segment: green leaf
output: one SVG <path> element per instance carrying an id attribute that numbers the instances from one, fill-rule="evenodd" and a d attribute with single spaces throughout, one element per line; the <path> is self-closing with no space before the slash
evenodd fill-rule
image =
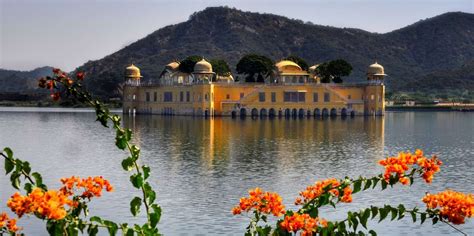
<path id="1" fill-rule="evenodd" d="M 434 217 L 432 220 L 433 225 L 437 223 L 439 220 L 439 218 L 438 217 Z"/>
<path id="2" fill-rule="evenodd" d="M 382 189 L 383 190 L 385 190 L 387 187 L 388 183 L 384 180 L 381 181 Z"/>
<path id="3" fill-rule="evenodd" d="M 351 220 L 350 220 L 352 223 L 354 231 L 356 231 L 357 227 L 358 227 L 358 223 L 359 223 L 356 217 L 351 217 Z"/>
<path id="4" fill-rule="evenodd" d="M 97 235 L 98 231 L 98 226 L 96 225 L 90 225 L 87 230 L 87 232 L 90 236 L 94 236 Z"/>
<path id="5" fill-rule="evenodd" d="M 378 177 L 374 177 L 373 182 L 372 188 L 375 188 L 377 185 L 378 181 L 380 181 L 380 178 Z"/>
<path id="6" fill-rule="evenodd" d="M 421 224 L 423 224 L 425 222 L 427 214 L 425 213 L 421 213 L 420 217 L 421 221 L 420 225 Z"/>
<path id="7" fill-rule="evenodd" d="M 378 213 L 378 208 L 376 206 L 372 206 L 371 208 L 372 214 L 372 218 L 370 219 L 373 219 Z"/>
<path id="8" fill-rule="evenodd" d="M 130 210 L 133 216 L 136 216 L 139 212 L 141 206 L 142 200 L 142 199 L 138 197 L 134 197 L 130 203 Z"/>
<path id="9" fill-rule="evenodd" d="M 150 175 L 150 173 L 151 171 L 149 166 L 144 165 L 142 166 L 144 178 L 146 180 Z"/>
<path id="10" fill-rule="evenodd" d="M 106 227 L 107 226 L 108 231 L 110 236 L 113 236 L 117 234 L 118 229 L 118 225 L 115 223 L 111 221 L 105 220 L 104 219 L 103 223 Z"/>
<path id="11" fill-rule="evenodd" d="M 391 221 L 393 221 L 397 216 L 398 210 L 396 208 L 392 208 L 390 209 L 391 213 Z"/>
<path id="12" fill-rule="evenodd" d="M 369 230 L 369 234 L 372 236 L 377 236 L 377 233 L 373 230 Z"/>
<path id="13" fill-rule="evenodd" d="M 37 172 L 35 172 L 31 174 L 32 176 L 35 180 L 35 185 L 39 187 L 40 186 L 43 184 L 42 176 Z"/>
<path id="14" fill-rule="evenodd" d="M 132 157 L 128 157 L 124 159 L 121 164 L 122 164 L 122 166 L 125 171 L 129 171 L 133 170 L 134 164 Z"/>
<path id="15" fill-rule="evenodd" d="M 31 171 L 30 163 L 26 161 L 22 163 L 22 168 L 25 173 L 26 171 L 26 174 L 29 174 Z"/>
<path id="16" fill-rule="evenodd" d="M 10 177 L 10 180 L 12 185 L 15 189 L 20 190 L 20 174 L 17 172 L 13 172 Z"/>
<path id="17" fill-rule="evenodd" d="M 92 222 L 96 222 L 100 224 L 104 223 L 103 222 L 101 218 L 97 216 L 94 216 L 90 218 L 91 223 Z"/>
<path id="18" fill-rule="evenodd" d="M 371 184 L 371 179 L 367 179 L 364 187 L 363 190 L 365 190 L 369 188 L 370 188 Z"/>
<path id="19" fill-rule="evenodd" d="M 134 187 L 137 188 L 141 188 L 143 185 L 144 181 L 143 176 L 139 173 L 135 174 L 134 173 L 131 177 L 130 175 L 130 180 Z"/>
<path id="20" fill-rule="evenodd" d="M 126 128 L 125 133 L 124 135 L 127 141 L 130 141 L 132 137 L 132 131 L 131 129 L 127 129 Z"/>
<path id="21" fill-rule="evenodd" d="M 13 152 L 9 147 L 5 147 L 3 150 L 7 155 L 8 158 L 11 159 L 13 158 Z"/>
<path id="22" fill-rule="evenodd" d="M 147 182 L 143 185 L 145 193 L 149 204 L 151 204 L 155 201 L 156 197 L 156 193 L 152 188 L 148 182 Z"/>
<path id="23" fill-rule="evenodd" d="M 11 161 L 11 159 L 7 159 L 6 157 L 5 161 L 5 165 L 4 166 L 6 174 L 7 175 L 14 169 L 14 165 Z"/>
<path id="24" fill-rule="evenodd" d="M 361 225 L 366 229 L 367 229 L 366 224 L 367 226 L 367 222 L 370 216 L 370 211 L 371 213 L 370 209 L 366 209 L 362 214 L 363 215 L 359 215 Z"/>
<path id="25" fill-rule="evenodd" d="M 341 222 L 337 224 L 337 229 L 339 234 L 340 232 L 342 235 L 346 235 L 344 234 L 346 231 L 346 227 L 344 222 Z"/>
<path id="26" fill-rule="evenodd" d="M 25 183 L 24 188 L 25 190 L 28 194 L 32 192 L 33 186 L 31 183 Z"/>
<path id="27" fill-rule="evenodd" d="M 416 222 L 416 213 L 414 212 L 410 212 L 413 222 Z"/>
<path id="28" fill-rule="evenodd" d="M 399 215 L 398 220 L 399 220 L 404 217 L 404 214 L 406 210 L 404 206 L 405 205 L 400 204 L 398 207 L 398 213 Z"/>
<path id="29" fill-rule="evenodd" d="M 361 189 L 361 182 L 363 182 L 359 179 L 355 181 L 354 182 L 354 188 L 352 193 L 356 193 L 360 191 Z"/>
<path id="30" fill-rule="evenodd" d="M 390 210 L 388 210 L 384 208 L 379 208 L 380 218 L 379 222 L 383 221 L 387 216 L 389 211 Z"/>
<path id="31" fill-rule="evenodd" d="M 151 207 L 153 209 L 153 213 L 150 214 L 151 224 L 152 227 L 155 228 L 157 224 L 160 220 L 162 212 L 162 211 L 161 207 L 156 204 L 152 204 Z"/>

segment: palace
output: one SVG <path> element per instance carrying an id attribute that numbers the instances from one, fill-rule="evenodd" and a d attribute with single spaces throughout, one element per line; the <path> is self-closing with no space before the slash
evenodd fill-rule
<path id="1" fill-rule="evenodd" d="M 251 83 L 240 81 L 235 81 L 232 75 L 221 76 L 214 73 L 211 64 L 204 59 L 196 63 L 192 73 L 184 73 L 178 70 L 179 62 L 172 62 L 166 65 L 158 79 L 147 82 L 141 82 L 140 69 L 133 64 L 126 68 L 125 77 L 126 81 L 123 90 L 123 112 L 131 114 L 157 114 L 166 115 L 217 116 L 287 117 L 318 116 L 353 116 L 357 115 L 374 116 L 385 115 L 385 101 L 384 97 L 385 89 L 383 82 L 385 76 L 384 69 L 380 64 L 374 63 L 368 67 L 367 76 L 367 81 L 363 83 L 321 83 L 319 78 L 315 73 L 316 65 L 310 67 L 309 71 L 305 71 L 297 64 L 291 61 L 285 60 L 280 61 L 274 65 L 273 75 L 265 79 L 264 83 Z"/>

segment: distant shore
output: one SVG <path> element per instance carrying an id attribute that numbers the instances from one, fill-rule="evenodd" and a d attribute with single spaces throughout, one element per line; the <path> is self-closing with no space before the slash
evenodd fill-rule
<path id="1" fill-rule="evenodd" d="M 398 106 L 395 105 L 393 106 L 387 106 L 385 107 L 386 111 L 451 111 L 470 112 L 474 112 L 474 105 L 470 104 L 467 105 L 458 105 L 446 106 L 426 105 L 405 106 L 402 105 Z"/>

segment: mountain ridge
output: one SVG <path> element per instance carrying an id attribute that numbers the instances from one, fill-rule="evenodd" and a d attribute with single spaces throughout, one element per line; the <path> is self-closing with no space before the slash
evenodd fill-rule
<path id="1" fill-rule="evenodd" d="M 201 11 L 193 13 L 188 20 L 177 24 L 169 25 L 157 30 L 121 49 L 98 60 L 89 61 L 75 70 L 84 71 L 89 75 L 86 84 L 93 93 L 105 97 L 121 96 L 116 88 L 123 80 L 124 67 L 133 62 L 141 68 L 145 80 L 157 79 L 165 64 L 175 59 L 182 59 L 190 55 L 199 55 L 209 59 L 216 58 L 225 59 L 234 71 L 239 59 L 246 53 L 256 53 L 265 55 L 276 61 L 291 54 L 301 56 L 311 64 L 315 64 L 330 60 L 342 58 L 351 63 L 354 68 L 352 75 L 345 81 L 358 81 L 365 80 L 366 67 L 376 61 L 384 65 L 388 76 L 386 80 L 387 89 L 392 92 L 412 91 L 416 81 L 420 79 L 429 82 L 426 76 L 433 75 L 452 81 L 460 81 L 464 85 L 454 89 L 465 90 L 469 89 L 474 90 L 474 77 L 453 78 L 449 73 L 451 69 L 456 76 L 462 71 L 474 70 L 474 28 L 474 14 L 461 12 L 450 12 L 416 22 L 405 27 L 385 33 L 375 33 L 353 28 L 341 28 L 310 23 L 273 14 L 248 12 L 226 7 L 210 7 Z M 444 92 L 445 88 L 437 86 L 422 86 L 423 93 Z"/>

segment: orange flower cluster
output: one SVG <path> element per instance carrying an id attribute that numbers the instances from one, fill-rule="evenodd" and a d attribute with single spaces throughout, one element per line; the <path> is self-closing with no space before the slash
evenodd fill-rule
<path id="1" fill-rule="evenodd" d="M 440 214 L 441 216 L 454 224 L 463 224 L 466 217 L 472 217 L 474 212 L 474 194 L 466 194 L 449 190 L 440 193 L 434 194 L 428 194 L 422 199 L 425 204 L 426 202 L 427 208 L 434 209 L 438 207 L 440 208 Z"/>
<path id="2" fill-rule="evenodd" d="M 54 190 L 50 190 L 46 192 L 39 188 L 35 188 L 31 193 L 26 196 L 21 195 L 18 191 L 7 201 L 7 206 L 21 218 L 24 214 L 38 214 L 49 219 L 59 220 L 64 218 L 67 213 L 65 208 L 65 204 L 71 207 L 75 205 L 73 201 L 69 199 L 67 195 L 59 191 Z"/>
<path id="3" fill-rule="evenodd" d="M 249 198 L 244 198 L 246 197 L 240 199 L 240 204 L 232 209 L 233 215 L 239 214 L 243 211 L 248 212 L 253 209 L 261 213 L 268 214 L 272 214 L 275 216 L 279 216 L 285 213 L 285 207 L 282 203 L 282 198 L 277 193 L 267 192 L 263 192 L 259 187 L 249 191 Z"/>
<path id="4" fill-rule="evenodd" d="M 322 181 L 318 181 L 313 185 L 309 186 L 303 191 L 298 195 L 302 196 L 296 199 L 295 204 L 298 205 L 305 204 L 313 199 L 318 197 L 325 193 L 324 189 L 329 186 L 331 186 L 329 193 L 336 197 L 339 197 L 339 190 L 337 189 L 341 184 L 337 179 L 333 178 L 331 179 L 327 179 Z M 348 186 L 344 188 L 344 194 L 341 198 L 341 202 L 349 203 L 352 202 L 352 189 Z"/>
<path id="5" fill-rule="evenodd" d="M 427 183 L 432 183 L 433 175 L 440 170 L 439 166 L 443 163 L 434 156 L 430 159 L 429 159 L 423 155 L 423 151 L 419 150 L 415 150 L 415 154 L 402 152 L 396 157 L 389 157 L 385 159 L 379 161 L 379 164 L 385 167 L 385 172 L 383 176 L 386 182 L 389 182 L 390 178 L 393 172 L 399 176 L 399 180 L 402 184 L 406 185 L 410 183 L 409 177 L 405 177 L 405 173 L 409 168 L 410 165 L 416 164 L 422 168 L 423 172 L 422 176 Z"/>
<path id="6" fill-rule="evenodd" d="M 319 220 L 319 218 L 311 218 L 309 214 L 303 214 L 295 213 L 291 216 L 286 216 L 282 222 L 280 223 L 280 227 L 288 232 L 293 232 L 295 233 L 302 229 L 301 235 L 304 236 L 308 236 L 313 235 L 313 232 L 317 231 L 316 230 L 318 225 L 320 224 L 324 227 L 328 226 L 327 225 L 327 221 L 323 219 Z"/>
<path id="7" fill-rule="evenodd" d="M 87 198 L 96 197 L 100 197 L 102 194 L 102 188 L 109 192 L 113 191 L 114 189 L 108 180 L 104 179 L 102 176 L 90 177 L 85 179 L 81 179 L 75 176 L 71 176 L 70 178 L 62 178 L 61 181 L 64 185 L 59 191 L 66 195 L 70 196 L 74 194 L 75 189 L 80 190 L 78 189 L 83 189 L 81 196 Z"/>
<path id="8" fill-rule="evenodd" d="M 17 220 L 13 218 L 11 218 L 4 212 L 3 211 L 0 215 L 0 230 L 6 226 L 6 229 L 11 232 L 16 232 L 21 229 L 16 225 Z"/>

